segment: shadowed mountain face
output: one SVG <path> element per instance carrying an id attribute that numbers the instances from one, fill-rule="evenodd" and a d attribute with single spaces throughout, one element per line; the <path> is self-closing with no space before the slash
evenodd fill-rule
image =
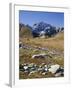
<path id="1" fill-rule="evenodd" d="M 29 25 L 19 24 L 19 37 L 23 37 L 27 38 L 28 37 L 32 37 L 32 30 L 31 32 L 32 29 Z"/>
<path id="2" fill-rule="evenodd" d="M 50 30 L 51 26 L 52 25 L 42 22 L 40 22 L 33 25 L 33 30 L 43 31 L 47 26 Z"/>
<path id="3" fill-rule="evenodd" d="M 20 36 L 20 37 L 25 35 L 26 36 L 27 34 L 27 36 L 31 36 L 31 34 L 33 38 L 34 37 L 46 36 L 50 37 L 58 33 L 59 32 L 63 31 L 65 29 L 63 27 L 56 29 L 57 28 L 53 26 L 44 22 L 38 22 L 40 23 L 36 23 L 32 26 L 34 27 L 28 26 L 30 25 L 19 24 Z M 30 35 L 28 35 L 28 34 L 29 34 Z"/>

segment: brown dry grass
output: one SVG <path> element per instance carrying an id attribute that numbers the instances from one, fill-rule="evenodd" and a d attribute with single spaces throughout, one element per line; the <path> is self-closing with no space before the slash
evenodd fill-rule
<path id="1" fill-rule="evenodd" d="M 20 38 L 20 42 L 21 40 L 24 44 L 29 45 L 35 47 L 45 47 L 49 49 L 50 50 L 54 50 L 60 53 L 61 55 L 64 50 L 64 33 L 62 33 L 64 32 L 60 33 L 53 37 L 49 38 L 43 38 L 45 39 L 39 38 L 35 38 L 29 37 L 31 38 L 24 38 L 26 37 L 22 38 L 24 37 Z M 42 51 L 36 50 L 38 51 L 32 50 L 28 49 L 30 50 L 20 48 L 19 51 L 19 64 L 28 63 L 34 63 L 38 65 L 41 65 L 42 63 L 49 64 L 58 64 L 62 66 L 63 68 L 64 64 L 64 57 L 60 56 L 52 56 L 52 58 L 48 57 L 44 59 L 32 59 L 32 55 L 40 53 L 50 53 L 47 51 L 48 52 L 44 51 Z M 38 73 L 36 73 L 30 76 L 27 75 L 29 74 L 22 72 L 19 73 L 19 78 L 21 79 L 36 78 L 41 78 L 54 77 L 51 73 L 49 73 L 46 75 L 44 75 L 44 76 Z"/>
<path id="2" fill-rule="evenodd" d="M 60 33 L 54 37 L 50 38 L 43 38 L 45 39 L 37 38 L 25 38 L 19 39 L 26 44 L 33 46 L 37 46 L 40 47 L 38 46 L 45 47 L 46 47 L 50 49 L 55 49 L 61 51 L 65 50 L 64 49 L 64 35 L 63 34 L 65 33 Z"/>

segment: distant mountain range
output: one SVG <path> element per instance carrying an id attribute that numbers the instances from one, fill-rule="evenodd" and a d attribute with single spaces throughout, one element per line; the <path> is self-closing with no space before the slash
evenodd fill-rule
<path id="1" fill-rule="evenodd" d="M 64 31 L 64 27 L 56 27 L 51 25 L 51 24 L 48 24 L 44 22 L 35 23 L 32 27 L 28 25 L 25 25 L 21 23 L 19 25 L 20 36 L 26 36 L 26 34 L 29 34 L 29 36 L 33 36 L 33 37 L 48 36 L 49 37 L 56 35 L 58 32 L 63 32 Z M 27 33 L 28 31 L 29 33 Z M 28 36 L 28 35 L 27 36 Z"/>

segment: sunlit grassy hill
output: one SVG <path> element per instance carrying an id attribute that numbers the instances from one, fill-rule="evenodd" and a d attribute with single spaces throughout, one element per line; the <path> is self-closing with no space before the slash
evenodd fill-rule
<path id="1" fill-rule="evenodd" d="M 31 29 L 26 26 L 23 26 L 19 32 L 19 37 L 23 38 L 27 38 L 30 37 L 28 38 L 32 37 L 32 34 Z"/>
<path id="2" fill-rule="evenodd" d="M 65 33 L 61 32 L 59 33 L 55 36 L 50 38 L 42 38 L 44 39 L 37 37 L 39 38 L 20 38 L 20 41 L 24 42 L 26 44 L 33 46 L 37 46 L 37 47 L 41 46 L 42 47 L 46 47 L 50 49 L 55 49 L 61 51 L 65 50 L 64 49 L 64 34 Z"/>

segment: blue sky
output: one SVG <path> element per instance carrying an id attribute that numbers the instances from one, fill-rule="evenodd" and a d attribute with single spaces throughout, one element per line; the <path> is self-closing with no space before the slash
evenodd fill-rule
<path id="1" fill-rule="evenodd" d="M 29 24 L 27 25 L 33 26 L 33 24 L 43 21 L 44 22 L 52 25 L 58 27 L 64 27 L 64 13 L 59 12 L 61 13 L 57 12 L 47 12 L 33 11 L 28 11 L 20 10 L 19 13 L 19 23 L 22 23 L 26 25 Z"/>

